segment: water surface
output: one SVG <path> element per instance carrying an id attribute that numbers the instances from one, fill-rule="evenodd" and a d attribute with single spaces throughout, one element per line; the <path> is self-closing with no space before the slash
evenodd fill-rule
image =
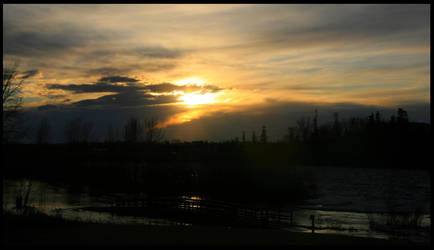
<path id="1" fill-rule="evenodd" d="M 369 221 L 373 218 L 380 218 L 392 208 L 401 212 L 410 212 L 419 207 L 423 213 L 422 224 L 425 228 L 430 228 L 430 181 L 429 174 L 425 171 L 395 170 L 379 169 L 300 167 L 299 171 L 309 175 L 314 182 L 319 195 L 315 199 L 307 200 L 305 205 L 300 205 L 294 213 L 294 224 L 300 227 L 284 228 L 287 230 L 301 232 L 311 232 L 311 215 L 315 215 L 315 233 L 326 233 L 341 234 L 362 237 L 370 237 L 387 239 L 392 238 L 403 238 L 421 242 L 430 242 L 429 231 L 407 230 L 404 235 L 399 236 L 370 228 Z M 85 186 L 80 187 L 52 185 L 42 181 L 31 180 L 32 185 L 28 203 L 46 214 L 60 216 L 69 220 L 75 220 L 105 222 L 122 224 L 127 223 L 134 223 L 163 226 L 179 225 L 192 226 L 188 223 L 178 222 L 163 219 L 115 215 L 108 212 L 97 212 L 86 210 L 85 207 L 100 207 L 109 206 L 112 197 L 108 195 L 93 194 L 89 188 Z M 27 186 L 30 180 L 4 180 L 3 186 L 4 208 L 8 210 L 14 210 L 16 194 L 22 192 Z M 200 199 L 200 197 L 183 197 L 187 198 Z M 126 196 L 126 194 L 115 194 L 119 196 Z"/>

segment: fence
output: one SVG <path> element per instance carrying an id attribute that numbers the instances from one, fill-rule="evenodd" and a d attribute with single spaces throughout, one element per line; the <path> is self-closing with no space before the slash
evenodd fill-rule
<path id="1" fill-rule="evenodd" d="M 276 227 L 289 226 L 293 225 L 293 210 L 275 210 L 222 201 L 213 200 L 191 199 L 115 199 L 112 204 L 113 211 L 131 210 L 140 211 L 144 213 L 149 213 L 156 212 L 160 215 L 170 215 L 182 216 L 191 218 L 194 217 L 200 220 L 204 220 L 208 217 L 225 222 L 229 221 L 233 224 L 238 224 L 254 226 L 269 227 Z"/>

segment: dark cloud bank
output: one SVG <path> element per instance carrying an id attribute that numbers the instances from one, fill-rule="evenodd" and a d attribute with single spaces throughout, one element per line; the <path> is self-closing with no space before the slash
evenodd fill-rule
<path id="1" fill-rule="evenodd" d="M 39 71 L 35 69 L 36 70 L 32 70 L 26 71 L 22 73 L 24 75 L 20 77 L 23 79 L 27 79 L 32 77 L 38 73 Z"/>
<path id="2" fill-rule="evenodd" d="M 202 86 L 196 85 L 183 85 L 181 86 L 169 83 L 150 84 L 146 85 L 138 83 L 138 80 L 133 78 L 118 76 L 101 77 L 96 83 L 90 84 L 70 84 L 66 85 L 58 84 L 48 84 L 46 87 L 53 90 L 63 90 L 70 91 L 75 94 L 84 93 L 116 92 L 116 94 L 105 95 L 96 99 L 87 99 L 71 104 L 73 105 L 83 107 L 96 106 L 100 106 L 104 107 L 109 106 L 127 107 L 152 105 L 157 104 L 169 104 L 177 102 L 178 97 L 168 93 L 175 91 L 182 91 L 185 93 L 190 93 L 195 91 L 208 92 L 217 92 L 223 89 L 213 85 L 206 85 Z M 117 83 L 126 83 L 126 85 L 121 85 Z M 152 95 L 151 93 L 158 94 L 162 95 Z"/>

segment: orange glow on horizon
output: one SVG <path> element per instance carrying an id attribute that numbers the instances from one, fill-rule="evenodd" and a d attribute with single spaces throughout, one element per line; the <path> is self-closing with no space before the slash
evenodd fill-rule
<path id="1" fill-rule="evenodd" d="M 158 128 L 162 128 L 166 127 L 170 125 L 181 124 L 186 122 L 190 122 L 190 121 L 198 118 L 201 117 L 204 112 L 203 110 L 192 110 L 194 111 L 190 111 L 177 114 L 172 116 L 167 120 L 164 122 L 158 124 L 157 126 Z"/>

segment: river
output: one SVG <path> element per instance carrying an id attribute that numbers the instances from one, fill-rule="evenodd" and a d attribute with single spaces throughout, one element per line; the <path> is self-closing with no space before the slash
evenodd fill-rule
<path id="1" fill-rule="evenodd" d="M 318 194 L 315 199 L 308 200 L 294 212 L 294 224 L 299 227 L 284 228 L 284 230 L 311 233 L 311 215 L 315 216 L 315 233 L 328 233 L 349 235 L 359 237 L 388 238 L 401 238 L 419 242 L 430 242 L 430 227 L 431 223 L 430 210 L 430 173 L 426 171 L 404 170 L 319 167 L 296 167 L 312 181 Z M 31 189 L 28 203 L 44 213 L 55 216 L 60 216 L 69 220 L 77 220 L 116 223 L 136 223 L 163 226 L 178 225 L 191 226 L 191 224 L 153 218 L 125 216 L 119 216 L 106 212 L 95 212 L 84 209 L 88 207 L 100 207 L 107 206 L 111 198 L 107 195 L 93 194 L 89 188 L 84 186 L 79 188 L 65 185 L 52 185 L 42 181 L 31 180 Z M 419 223 L 422 229 L 404 229 L 397 233 L 371 226 L 373 221 L 383 225 L 391 212 L 411 213 L 417 210 L 421 214 Z M 23 191 L 28 184 L 29 180 L 8 180 L 3 181 L 3 208 L 10 211 L 14 211 L 16 194 Z"/>

